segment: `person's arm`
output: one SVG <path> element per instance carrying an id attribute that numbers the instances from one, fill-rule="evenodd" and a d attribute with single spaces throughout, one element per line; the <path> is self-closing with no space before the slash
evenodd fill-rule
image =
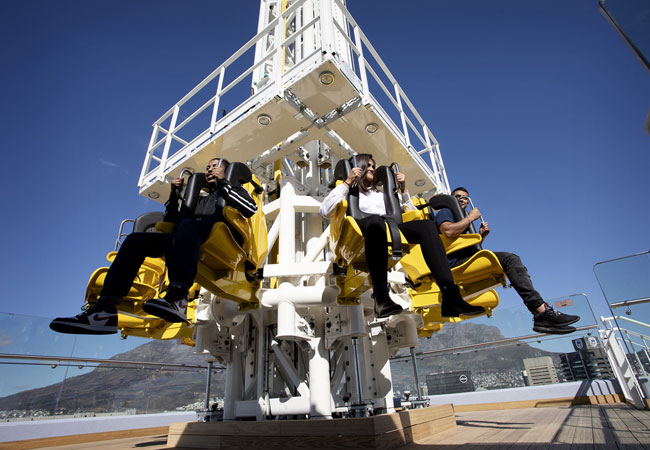
<path id="1" fill-rule="evenodd" d="M 181 193 L 184 181 L 184 178 L 177 178 L 171 181 L 171 190 L 170 195 L 168 200 L 165 204 L 165 211 L 163 221 L 166 222 L 176 223 L 179 217 L 179 204 L 181 199 Z"/>
<path id="2" fill-rule="evenodd" d="M 405 191 L 401 193 L 401 200 L 403 211 L 404 212 L 413 210 L 417 210 L 411 199 L 409 192 L 406 189 Z"/>
<path id="3" fill-rule="evenodd" d="M 349 191 L 348 183 L 344 182 L 334 188 L 325 198 L 321 204 L 320 208 L 320 212 L 323 217 L 328 218 L 332 213 L 335 209 L 338 204 L 343 200 L 347 198 Z"/>
<path id="4" fill-rule="evenodd" d="M 254 215 L 257 210 L 257 205 L 247 190 L 239 183 L 232 184 L 223 180 L 219 180 L 219 186 L 221 190 L 221 194 L 225 199 L 227 205 L 236 208 L 244 217 L 249 218 Z"/>
<path id="5" fill-rule="evenodd" d="M 481 216 L 480 211 L 476 208 L 470 211 L 468 215 L 460 221 L 454 222 L 452 214 L 450 210 L 445 208 L 436 214 L 436 222 L 441 233 L 446 237 L 452 239 L 457 237 L 465 231 L 473 221 L 477 219 Z"/>

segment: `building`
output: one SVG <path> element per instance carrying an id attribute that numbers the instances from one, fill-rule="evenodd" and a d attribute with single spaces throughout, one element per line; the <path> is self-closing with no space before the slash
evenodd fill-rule
<path id="1" fill-rule="evenodd" d="M 592 336 L 587 338 L 583 337 L 572 341 L 577 352 L 561 354 L 560 356 L 562 371 L 568 381 L 574 381 L 594 379 L 606 379 L 615 378 L 606 354 L 598 339 Z"/>
<path id="2" fill-rule="evenodd" d="M 428 395 L 435 395 L 455 393 L 470 392 L 476 391 L 473 383 L 470 370 L 465 371 L 460 371 L 444 373 L 433 373 L 426 376 Z"/>
<path id="3" fill-rule="evenodd" d="M 552 359 L 550 356 L 542 356 L 544 357 L 528 358 L 524 359 L 523 361 L 526 374 L 525 379 L 527 385 L 532 386 L 560 383 L 559 382 L 556 369 Z"/>

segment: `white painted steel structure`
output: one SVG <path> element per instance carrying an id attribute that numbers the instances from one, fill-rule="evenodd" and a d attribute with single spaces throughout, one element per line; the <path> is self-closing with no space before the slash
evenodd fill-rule
<path id="1" fill-rule="evenodd" d="M 223 420 L 288 416 L 330 418 L 335 414 L 352 415 L 394 410 L 389 358 L 400 349 L 418 346 L 417 331 L 423 318 L 408 312 L 387 320 L 375 320 L 369 292 L 363 295 L 356 306 L 337 305 L 338 290 L 328 249 L 329 227 L 319 216 L 319 205 L 332 179 L 332 168 L 339 159 L 355 153 L 372 153 L 380 164 L 397 163 L 406 176 L 411 195 L 450 192 L 437 141 L 341 0 L 261 0 L 257 34 L 156 121 L 139 180 L 140 194 L 162 201 L 167 197 L 169 176 L 178 176 L 184 168 L 202 170 L 208 160 L 216 156 L 247 163 L 269 193 L 281 188 L 279 197 L 265 203 L 269 249 L 277 244 L 277 260 L 264 264 L 264 282 L 258 294 L 262 308 L 242 313 L 234 302 L 204 293 L 197 308 L 196 349 L 228 365 Z M 394 300 L 409 305 L 403 272 L 392 271 L 388 279 L 398 289 Z M 221 113 L 224 104 L 238 105 Z"/>

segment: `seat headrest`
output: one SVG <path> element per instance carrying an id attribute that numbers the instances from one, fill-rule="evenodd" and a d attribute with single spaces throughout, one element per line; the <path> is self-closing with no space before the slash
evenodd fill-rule
<path id="1" fill-rule="evenodd" d="M 164 216 L 163 212 L 156 211 L 143 214 L 135 219 L 133 227 L 133 232 L 143 232 L 148 231 L 155 226 L 156 223 L 162 221 Z"/>
<path id="2" fill-rule="evenodd" d="M 455 221 L 459 221 L 463 219 L 467 214 L 463 210 L 460 205 L 457 199 L 451 195 L 443 194 L 439 194 L 434 196 L 430 199 L 428 203 L 431 208 L 435 210 L 439 210 L 443 208 L 447 208 L 451 210 L 453 216 Z M 474 223 L 470 223 L 465 233 L 477 233 L 473 224 Z"/>
<path id="3" fill-rule="evenodd" d="M 226 167 L 224 178 L 232 183 L 237 182 L 243 185 L 252 181 L 252 174 L 249 168 L 244 164 L 240 162 L 232 162 Z"/>
<path id="4" fill-rule="evenodd" d="M 346 159 L 340 159 L 336 165 L 334 171 L 334 180 L 346 180 L 352 168 L 350 162 Z"/>

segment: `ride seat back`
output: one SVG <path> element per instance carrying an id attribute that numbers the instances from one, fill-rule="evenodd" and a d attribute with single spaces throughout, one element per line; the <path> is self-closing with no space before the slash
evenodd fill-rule
<path id="1" fill-rule="evenodd" d="M 455 221 L 458 222 L 467 216 L 467 213 L 461 208 L 457 199 L 451 195 L 443 194 L 439 194 L 432 197 L 429 201 L 429 207 L 437 211 L 443 208 L 447 208 L 451 211 Z M 473 223 L 471 223 L 464 232 L 464 234 L 477 234 Z M 482 246 L 479 244 L 475 244 L 472 248 L 476 251 L 482 250 Z"/>
<path id="2" fill-rule="evenodd" d="M 383 187 L 384 202 L 386 209 L 386 217 L 391 219 L 398 224 L 402 223 L 402 214 L 395 176 L 391 169 L 387 166 L 380 166 L 375 169 L 375 184 Z M 348 199 L 348 206 L 346 214 L 356 220 L 362 219 L 371 215 L 362 211 L 359 206 L 359 196 L 360 194 L 358 184 L 350 188 Z M 340 160 L 335 167 L 334 176 L 335 180 L 346 180 L 352 168 L 349 160 Z"/>
<path id="3" fill-rule="evenodd" d="M 135 219 L 133 226 L 133 232 L 150 232 L 155 231 L 155 225 L 163 219 L 165 213 L 158 211 L 153 212 L 145 213 Z"/>
<path id="4" fill-rule="evenodd" d="M 221 197 L 217 198 L 217 207 L 221 209 L 224 218 L 228 225 L 219 222 L 215 224 L 208 240 L 202 245 L 201 249 L 204 257 L 203 261 L 209 266 L 218 270 L 234 270 L 243 260 L 248 259 L 257 269 L 263 260 L 267 251 L 267 238 L 266 225 L 262 210 L 263 202 L 263 190 L 254 178 L 250 170 L 245 164 L 238 162 L 231 162 L 225 170 L 224 179 L 232 183 L 239 183 L 250 193 L 258 207 L 257 212 L 249 219 L 245 218 L 237 209 L 226 205 L 226 199 Z M 192 217 L 202 189 L 208 186 L 208 182 L 204 173 L 195 173 L 189 178 L 180 213 L 180 220 L 186 217 Z M 234 234 L 239 234 L 237 239 Z"/>

